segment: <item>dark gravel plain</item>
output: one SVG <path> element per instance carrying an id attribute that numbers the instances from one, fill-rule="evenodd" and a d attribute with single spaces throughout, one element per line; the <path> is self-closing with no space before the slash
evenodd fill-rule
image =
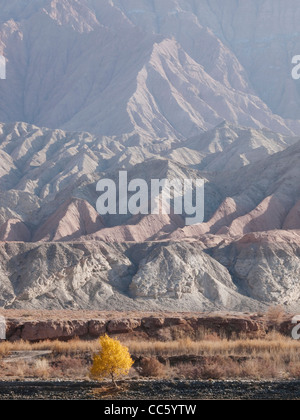
<path id="1" fill-rule="evenodd" d="M 118 391 L 113 390 L 107 383 L 103 384 L 87 382 L 0 382 L 0 400 L 110 400 L 138 400 L 155 400 L 159 401 L 166 400 L 300 400 L 300 381 L 271 382 L 207 381 L 131 381 L 122 383 Z"/>

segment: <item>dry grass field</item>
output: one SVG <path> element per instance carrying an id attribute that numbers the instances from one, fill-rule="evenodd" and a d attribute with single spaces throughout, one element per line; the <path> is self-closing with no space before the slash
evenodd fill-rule
<path id="1" fill-rule="evenodd" d="M 284 336 L 274 331 L 262 338 L 251 339 L 243 337 L 236 337 L 229 340 L 207 331 L 202 333 L 198 340 L 194 340 L 188 337 L 182 339 L 165 342 L 146 340 L 146 341 L 121 338 L 122 342 L 128 347 L 135 362 L 130 374 L 130 378 L 147 378 L 200 380 L 249 379 L 259 380 L 276 379 L 284 380 L 300 378 L 300 342 Z M 30 343 L 21 341 L 13 343 L 6 342 L 0 343 L 0 380 L 24 379 L 28 380 L 41 379 L 53 379 L 88 380 L 93 354 L 99 350 L 99 341 L 84 341 L 76 339 L 67 342 L 53 341 L 45 341 L 37 343 Z"/>

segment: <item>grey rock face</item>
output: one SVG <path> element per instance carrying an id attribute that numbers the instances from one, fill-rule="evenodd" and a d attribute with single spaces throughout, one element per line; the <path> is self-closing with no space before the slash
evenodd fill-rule
<path id="1" fill-rule="evenodd" d="M 300 292 L 299 287 L 299 264 L 300 262 L 299 235 L 291 232 L 271 232 L 269 233 L 259 233 L 246 235 L 243 239 L 225 247 L 222 246 L 214 252 L 214 257 L 228 268 L 232 275 L 233 280 L 240 290 L 255 300 L 259 300 L 272 305 L 280 304 L 297 310 L 299 307 L 298 297 Z"/>
<path id="2" fill-rule="evenodd" d="M 261 304 L 239 294 L 227 270 L 215 260 L 204 253 L 200 246 L 189 244 L 153 245 L 148 247 L 135 245 L 133 250 L 129 245 L 117 246 L 105 244 L 100 242 L 92 243 L 78 244 L 23 244 L 9 243 L 0 245 L 1 270 L 0 277 L 1 282 L 0 297 L 1 307 L 19 309 L 23 308 L 50 309 L 146 310 L 174 310 L 197 311 L 216 308 L 223 309 L 258 308 Z M 127 255 L 134 254 L 134 258 Z"/>

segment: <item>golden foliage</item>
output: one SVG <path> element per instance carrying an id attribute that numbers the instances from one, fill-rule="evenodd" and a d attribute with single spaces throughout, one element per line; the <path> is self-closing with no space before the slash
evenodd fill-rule
<path id="1" fill-rule="evenodd" d="M 91 370 L 91 374 L 92 378 L 97 379 L 101 379 L 111 377 L 113 382 L 115 383 L 115 378 L 124 375 L 128 375 L 131 368 L 134 362 L 131 358 L 128 348 L 120 343 L 121 342 L 106 335 L 100 338 L 100 342 L 101 348 L 100 352 L 94 356 L 93 360 L 93 364 Z"/>

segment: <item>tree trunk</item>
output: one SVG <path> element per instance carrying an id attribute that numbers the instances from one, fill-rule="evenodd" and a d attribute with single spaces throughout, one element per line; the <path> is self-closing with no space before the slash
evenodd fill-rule
<path id="1" fill-rule="evenodd" d="M 111 372 L 111 376 L 114 387 L 117 389 L 119 388 L 115 380 L 114 374 L 112 373 Z"/>

